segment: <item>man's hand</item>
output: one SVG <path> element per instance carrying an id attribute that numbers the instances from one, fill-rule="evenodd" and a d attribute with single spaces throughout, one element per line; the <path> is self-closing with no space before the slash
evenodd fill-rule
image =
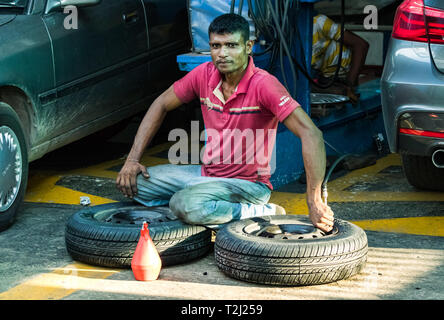
<path id="1" fill-rule="evenodd" d="M 116 181 L 116 185 L 119 190 L 123 193 L 125 197 L 133 198 L 137 193 L 137 186 L 136 179 L 138 174 L 141 173 L 147 180 L 149 177 L 146 167 L 135 161 L 127 160 L 118 175 Z"/>
<path id="2" fill-rule="evenodd" d="M 309 216 L 314 226 L 320 229 L 325 232 L 329 232 L 333 229 L 334 219 L 334 214 L 330 207 L 323 202 L 319 200 L 315 202 L 308 203 L 309 211 Z"/>
<path id="3" fill-rule="evenodd" d="M 179 107 L 182 103 L 176 95 L 174 91 L 174 86 L 172 85 L 157 98 L 153 102 L 142 120 L 127 159 L 124 165 L 118 175 L 116 181 L 116 186 L 126 197 L 133 198 L 137 193 L 137 186 L 136 179 L 138 174 L 142 173 L 143 177 L 148 179 L 149 175 L 145 166 L 141 165 L 137 160 L 141 157 L 146 147 L 152 139 L 160 127 L 167 113 Z"/>

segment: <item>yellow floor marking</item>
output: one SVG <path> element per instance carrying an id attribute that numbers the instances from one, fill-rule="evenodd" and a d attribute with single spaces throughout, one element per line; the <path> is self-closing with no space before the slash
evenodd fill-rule
<path id="1" fill-rule="evenodd" d="M 309 211 L 307 206 L 306 199 L 306 195 L 304 194 L 293 193 L 281 192 L 272 192 L 269 202 L 277 204 L 281 206 L 286 210 L 287 214 L 300 214 L 307 215 Z"/>
<path id="2" fill-rule="evenodd" d="M 439 216 L 437 217 L 416 217 L 400 218 L 384 219 L 368 220 L 350 221 L 366 230 L 373 231 L 389 232 L 420 235 L 435 236 L 444 237 L 444 216 Z"/>
<path id="3" fill-rule="evenodd" d="M 332 191 L 328 190 L 329 195 L 327 200 L 330 202 L 361 202 L 378 201 L 382 202 L 399 201 L 407 201 L 426 202 L 435 201 L 440 202 L 440 201 L 444 202 L 444 192 L 394 192 L 370 191 L 364 192 Z"/>
<path id="4" fill-rule="evenodd" d="M 104 279 L 114 274 L 119 272 L 119 270 L 98 267 L 77 263 L 75 263 L 62 268 L 58 268 L 51 272 L 38 275 L 23 283 L 14 287 L 7 291 L 0 294 L 0 300 L 43 300 L 60 299 L 69 295 L 78 290 L 72 285 L 78 281 L 85 278 L 92 279 Z"/>
<path id="5" fill-rule="evenodd" d="M 332 191 L 328 188 L 328 202 L 362 202 L 377 201 L 381 202 L 398 201 L 430 202 L 431 201 L 444 202 L 444 192 L 374 192 L 376 191 L 367 192 Z M 299 211 L 304 212 L 308 209 L 305 203 L 305 194 L 286 192 L 273 191 L 269 202 L 278 204 L 291 211 L 297 212 Z"/>
<path id="6" fill-rule="evenodd" d="M 327 185 L 329 191 L 340 191 L 358 182 L 364 182 L 369 180 L 373 178 L 375 174 L 386 168 L 390 166 L 397 166 L 401 164 L 401 161 L 399 156 L 395 154 L 390 154 L 385 157 L 378 159 L 375 165 L 359 169 L 354 170 L 344 176 L 334 180 L 328 182 Z"/>
<path id="7" fill-rule="evenodd" d="M 72 175 L 86 175 L 107 178 L 116 179 L 118 172 L 114 171 L 106 170 L 114 166 L 116 166 L 124 163 L 125 159 L 117 159 L 119 160 L 114 160 L 95 165 L 89 167 L 72 170 L 64 172 L 63 176 Z M 169 163 L 168 159 L 160 158 L 147 155 L 149 154 L 144 154 L 140 161 L 140 163 L 146 166 L 153 166 L 163 164 L 167 164 Z"/>
<path id="8" fill-rule="evenodd" d="M 27 281 L 7 291 L 0 294 L 0 299 L 29 299 L 61 299 L 78 290 L 76 284 L 87 279 L 104 279 L 120 271 L 75 263 L 62 268 L 56 269 L 49 273 L 38 275 Z M 400 158 L 396 155 L 389 155 L 378 160 L 376 164 L 366 168 L 355 170 L 342 177 L 328 183 L 329 201 L 334 202 L 379 201 L 444 201 L 444 193 L 432 192 L 354 192 L 342 191 L 346 188 L 358 182 L 368 181 L 372 179 L 376 173 L 392 165 L 400 165 Z M 60 176 L 60 172 L 40 171 L 30 176 L 27 193 L 24 201 L 72 204 L 79 204 L 80 196 L 85 195 L 89 196 L 93 205 L 112 202 L 112 200 L 91 195 L 54 185 L 61 177 L 68 175 L 88 175 L 109 178 L 115 178 L 118 174 L 106 169 L 123 163 L 124 159 L 117 159 L 88 167 L 64 172 Z M 357 225 L 366 230 L 436 236 L 444 236 L 444 217 L 411 217 L 407 218 L 400 218 L 352 221 Z M 281 192 L 273 192 L 270 201 L 286 208 L 288 214 L 309 214 L 304 194 Z M 167 159 L 155 157 L 154 154 L 164 151 L 173 143 L 167 143 L 147 150 L 140 162 L 148 166 L 167 163 Z"/>
<path id="9" fill-rule="evenodd" d="M 421 191 L 407 192 L 395 192 L 391 191 L 387 192 L 379 191 L 365 191 L 361 192 L 347 191 L 342 191 L 358 182 L 367 182 L 373 180 L 376 174 L 382 170 L 390 166 L 397 166 L 401 165 L 401 160 L 398 154 L 389 154 L 387 156 L 377 160 L 376 164 L 365 168 L 355 170 L 341 177 L 327 183 L 328 193 L 328 201 L 335 202 L 351 202 L 374 201 L 444 201 L 444 192 Z M 406 179 L 406 184 L 408 183 Z"/>
<path id="10" fill-rule="evenodd" d="M 354 202 L 377 201 L 444 201 L 444 192 L 422 191 L 407 192 L 361 191 L 342 191 L 358 182 L 367 182 L 372 180 L 378 172 L 390 166 L 400 165 L 401 161 L 399 155 L 391 154 L 383 158 L 378 159 L 376 164 L 371 166 L 349 172 L 344 176 L 331 181 L 327 183 L 328 193 L 328 202 Z M 302 203 L 305 198 L 305 194 L 301 194 L 288 192 L 283 192 L 273 191 L 270 201 L 280 205 L 294 212 L 308 212 L 307 206 Z"/>
<path id="11" fill-rule="evenodd" d="M 91 205 L 97 205 L 117 201 L 84 193 L 60 186 L 56 186 L 56 182 L 63 177 L 62 176 L 39 172 L 29 177 L 29 181 L 27 191 L 25 195 L 24 201 L 29 202 L 49 203 L 68 204 L 73 204 L 77 205 L 80 204 L 80 196 L 88 196 L 91 201 Z"/>
<path id="12" fill-rule="evenodd" d="M 117 201 L 93 195 L 82 192 L 76 191 L 72 189 L 56 185 L 57 181 L 65 176 L 74 175 L 79 175 L 92 176 L 106 178 L 116 179 L 118 172 L 107 170 L 111 167 L 123 164 L 124 158 L 120 159 L 112 160 L 88 167 L 66 171 L 61 175 L 59 171 L 49 170 L 34 172 L 29 177 L 27 190 L 24 201 L 29 202 L 68 204 L 78 205 L 80 202 L 80 196 L 88 196 L 91 201 L 91 205 L 98 205 Z M 162 151 L 169 147 L 172 143 L 166 143 L 155 147 L 145 152 L 141 159 L 141 163 L 147 166 L 151 166 L 169 163 L 167 158 L 165 159 L 151 156 Z"/>
<path id="13" fill-rule="evenodd" d="M 444 236 L 444 217 L 438 216 L 440 217 L 420 217 L 398 218 L 351 221 L 365 230 L 400 233 L 436 236 Z M 278 192 L 273 192 L 270 202 L 275 203 L 284 207 L 288 215 L 308 215 L 309 211 L 305 199 L 305 194 L 298 194 Z M 367 199 L 355 200 L 347 199 L 352 202 L 359 201 L 370 201 L 367 194 Z M 380 194 L 375 201 L 388 201 L 386 200 L 381 200 L 382 196 Z M 420 199 L 409 201 L 432 201 L 419 198 Z"/>

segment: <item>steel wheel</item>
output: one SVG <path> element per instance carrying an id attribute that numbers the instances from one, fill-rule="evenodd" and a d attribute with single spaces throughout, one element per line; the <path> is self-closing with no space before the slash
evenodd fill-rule
<path id="1" fill-rule="evenodd" d="M 0 101 L 0 231 L 9 227 L 13 222 L 23 198 L 26 188 L 28 176 L 28 163 L 27 150 L 23 128 L 17 115 L 13 109 L 6 103 Z"/>
<path id="2" fill-rule="evenodd" d="M 4 212 L 9 209 L 16 199 L 19 191 L 22 178 L 22 153 L 19 140 L 13 130 L 7 126 L 1 126 L 0 129 L 0 212 Z"/>
<path id="3" fill-rule="evenodd" d="M 291 215 L 285 216 L 268 216 L 251 218 L 230 223 L 217 232 L 214 250 L 216 263 L 220 270 L 229 276 L 244 281 L 272 285 L 296 286 L 322 284 L 336 281 L 350 277 L 360 272 L 365 265 L 368 247 L 366 233 L 360 228 L 344 220 L 336 219 L 333 230 L 326 234 L 313 226 L 308 216 Z"/>
<path id="4" fill-rule="evenodd" d="M 212 248 L 211 231 L 201 226 L 185 224 L 178 220 L 167 206 L 145 207 L 134 202 L 118 202 L 85 208 L 72 215 L 67 222 L 65 237 L 67 250 L 73 259 L 85 263 L 109 267 L 119 267 L 130 268 L 132 257 L 137 245 L 140 235 L 140 231 L 143 221 L 148 222 L 148 226 L 151 237 L 161 258 L 163 266 L 167 266 L 187 262 L 203 256 Z"/>

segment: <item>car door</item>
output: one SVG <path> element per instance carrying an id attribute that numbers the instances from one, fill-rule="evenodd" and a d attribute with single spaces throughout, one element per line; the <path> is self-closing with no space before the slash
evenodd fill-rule
<path id="1" fill-rule="evenodd" d="M 141 99 L 147 86 L 148 63 L 145 56 L 147 51 L 147 34 L 143 6 L 140 0 L 105 0 L 95 5 L 77 8 L 77 24 L 72 23 L 75 18 L 75 11 L 69 10 L 65 13 L 61 9 L 44 15 L 43 19 L 52 43 L 54 71 L 56 90 L 56 104 L 52 136 L 61 134 L 108 115 Z M 56 0 L 47 0 L 47 6 L 55 5 Z"/>
<path id="2" fill-rule="evenodd" d="M 149 35 L 150 83 L 148 90 L 154 94 L 163 90 L 182 75 L 179 71 L 176 60 L 177 55 L 190 51 L 191 45 L 188 26 L 187 0 L 142 0 L 145 8 Z"/>

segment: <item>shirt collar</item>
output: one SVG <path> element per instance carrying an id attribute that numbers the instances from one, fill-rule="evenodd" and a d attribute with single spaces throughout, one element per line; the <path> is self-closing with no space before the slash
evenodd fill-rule
<path id="1" fill-rule="evenodd" d="M 250 80 L 254 74 L 255 68 L 254 62 L 252 57 L 250 55 L 249 57 L 249 62 L 245 73 L 238 85 L 236 91 L 238 93 L 246 93 L 249 85 Z"/>
<path id="2" fill-rule="evenodd" d="M 249 55 L 249 61 L 247 66 L 246 71 L 241 80 L 236 88 L 236 93 L 244 93 L 246 92 L 248 88 L 249 82 L 254 73 L 255 69 L 253 58 Z M 211 76 L 209 81 L 209 85 L 212 90 L 216 89 L 220 83 L 222 79 L 220 72 L 216 69 L 215 68 L 216 71 Z"/>

